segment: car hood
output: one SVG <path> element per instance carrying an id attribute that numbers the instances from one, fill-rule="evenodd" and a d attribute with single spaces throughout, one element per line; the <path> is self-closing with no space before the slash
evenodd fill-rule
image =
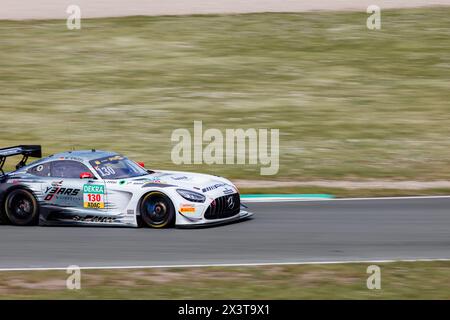
<path id="1" fill-rule="evenodd" d="M 221 177 L 205 174 L 175 171 L 155 171 L 155 172 L 146 176 L 128 179 L 136 183 L 149 184 L 149 183 L 157 185 L 158 184 L 170 185 L 183 188 L 195 190 L 195 191 L 204 193 L 221 188 L 231 188 L 237 192 L 236 187 L 227 179 Z"/>

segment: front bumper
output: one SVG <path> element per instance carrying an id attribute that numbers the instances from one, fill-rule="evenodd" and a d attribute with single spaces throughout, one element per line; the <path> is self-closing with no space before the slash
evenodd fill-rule
<path id="1" fill-rule="evenodd" d="M 180 215 L 184 218 L 182 223 L 177 223 L 176 226 L 178 228 L 196 228 L 207 227 L 232 223 L 249 219 L 253 217 L 254 213 L 244 210 L 243 210 L 242 206 L 239 213 L 231 217 L 220 219 L 209 220 L 205 219 L 197 220 L 192 220 L 180 213 Z"/>

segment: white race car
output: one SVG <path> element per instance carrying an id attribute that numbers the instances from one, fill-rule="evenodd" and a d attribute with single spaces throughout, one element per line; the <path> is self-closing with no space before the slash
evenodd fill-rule
<path id="1" fill-rule="evenodd" d="M 227 179 L 210 175 L 184 172 L 147 170 L 142 163 L 137 163 L 117 153 L 93 150 L 87 151 L 75 151 L 56 154 L 26 165 L 27 157 L 41 157 L 41 146 L 18 146 L 0 149 L 0 214 L 6 222 L 16 225 L 60 225 L 64 224 L 79 225 L 108 225 L 137 227 L 143 225 L 155 228 L 172 226 L 183 227 L 192 227 L 219 224 L 249 218 L 253 215 L 241 204 L 238 189 Z M 4 173 L 1 168 L 7 157 L 20 154 L 24 156 L 14 172 Z"/>

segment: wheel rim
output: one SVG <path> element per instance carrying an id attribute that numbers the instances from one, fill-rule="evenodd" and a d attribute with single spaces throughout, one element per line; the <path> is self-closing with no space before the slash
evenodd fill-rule
<path id="1" fill-rule="evenodd" d="M 143 207 L 143 212 L 144 216 L 148 219 L 151 224 L 158 225 L 163 224 L 167 222 L 170 216 L 170 205 L 167 199 L 160 195 L 153 195 L 148 197 L 144 200 Z"/>
<path id="2" fill-rule="evenodd" d="M 16 194 L 10 199 L 9 204 L 9 211 L 16 219 L 21 220 L 26 220 L 30 219 L 33 215 L 34 211 L 34 207 L 33 203 L 29 197 L 27 195 L 23 194 Z"/>

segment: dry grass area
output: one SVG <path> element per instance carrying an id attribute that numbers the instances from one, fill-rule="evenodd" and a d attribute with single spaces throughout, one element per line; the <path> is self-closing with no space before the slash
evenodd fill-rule
<path id="1" fill-rule="evenodd" d="M 382 31 L 371 31 L 366 29 L 366 12 L 313 12 L 307 13 L 113 18 L 84 20 L 81 31 L 68 31 L 63 20 L 35 21 L 0 21 L 0 146 L 24 143 L 42 144 L 46 154 L 73 148 L 91 148 L 116 150 L 156 168 L 200 171 L 245 179 L 259 177 L 259 166 L 225 165 L 173 165 L 170 156 L 172 131 L 180 127 L 192 130 L 193 120 L 202 120 L 205 128 L 280 128 L 280 172 L 273 179 L 321 180 L 348 179 L 450 180 L 450 119 L 448 115 L 450 96 L 450 9 L 444 7 L 383 11 Z"/>
<path id="2" fill-rule="evenodd" d="M 447 277 L 450 272 L 450 262 L 399 262 L 378 264 L 381 268 L 381 290 L 368 290 L 366 286 L 368 263 L 358 264 L 306 265 L 248 267 L 169 268 L 165 269 L 109 270 L 82 270 L 81 290 L 68 290 L 65 283 L 68 275 L 63 271 L 0 272 L 0 299 L 7 299 L 450 299 L 450 284 Z"/>

